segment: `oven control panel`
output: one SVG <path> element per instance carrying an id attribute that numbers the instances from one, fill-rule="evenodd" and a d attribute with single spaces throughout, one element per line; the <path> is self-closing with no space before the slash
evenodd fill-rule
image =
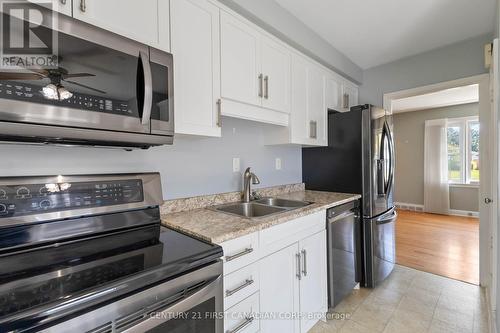
<path id="1" fill-rule="evenodd" d="M 130 180 L 87 182 L 17 185 L 0 186 L 0 218 L 44 213 L 85 208 L 101 207 L 140 202 L 144 200 L 142 179 L 132 179 Z"/>

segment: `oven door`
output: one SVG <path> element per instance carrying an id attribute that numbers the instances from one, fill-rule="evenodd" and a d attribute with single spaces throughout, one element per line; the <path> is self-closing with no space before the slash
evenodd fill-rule
<path id="1" fill-rule="evenodd" d="M 41 12 L 44 18 L 42 25 L 31 27 L 31 32 L 46 45 L 58 45 L 52 51 L 53 58 L 57 60 L 54 66 L 32 66 L 21 57 L 12 56 L 13 61 L 7 69 L 0 69 L 0 121 L 70 127 L 81 129 L 94 129 L 121 132 L 147 134 L 167 128 L 172 110 L 169 94 L 172 88 L 168 81 L 171 74 L 171 55 L 157 51 L 152 54 L 147 46 L 60 14 L 54 26 L 47 25 L 54 20 L 46 19 L 57 14 L 43 8 L 25 4 Z M 8 20 L 13 27 L 21 27 L 28 22 L 3 13 L 3 19 Z M 9 33 L 22 39 L 22 31 L 14 30 Z M 158 61 L 150 61 L 153 56 Z"/>
<path id="2" fill-rule="evenodd" d="M 223 325 L 222 262 L 219 261 L 213 264 L 134 294 L 102 307 L 93 308 L 93 310 L 46 329 L 41 332 L 86 332 L 91 333 L 114 332 L 141 333 L 148 332 L 172 332 L 195 333 L 199 332 L 210 333 L 223 333 Z"/>

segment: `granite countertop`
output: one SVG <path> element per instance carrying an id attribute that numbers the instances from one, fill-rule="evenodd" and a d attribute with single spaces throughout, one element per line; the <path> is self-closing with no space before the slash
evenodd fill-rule
<path id="1" fill-rule="evenodd" d="M 350 202 L 361 198 L 360 195 L 326 192 L 303 190 L 298 191 L 273 195 L 273 197 L 310 202 L 314 203 L 308 206 L 261 218 L 254 219 L 250 219 L 214 211 L 207 208 L 201 208 L 177 212 L 162 214 L 161 217 L 163 225 L 172 229 L 177 230 L 197 238 L 217 244 L 261 230 L 323 210 Z"/>

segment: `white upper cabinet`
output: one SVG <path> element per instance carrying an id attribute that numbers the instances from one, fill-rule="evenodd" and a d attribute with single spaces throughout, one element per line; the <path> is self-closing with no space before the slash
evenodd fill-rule
<path id="1" fill-rule="evenodd" d="M 349 111 L 351 107 L 358 105 L 358 87 L 351 83 L 346 81 L 344 81 L 342 85 L 342 100 L 341 111 Z"/>
<path id="2" fill-rule="evenodd" d="M 290 108 L 290 61 L 291 57 L 289 49 L 283 44 L 264 33 L 255 26 L 224 11 L 221 11 L 221 93 L 223 100 L 222 114 L 225 115 L 280 125 L 288 125 L 288 115 Z"/>
<path id="3" fill-rule="evenodd" d="M 185 134 L 221 137 L 221 125 L 219 104 L 220 94 L 220 59 L 219 26 L 219 8 L 205 0 L 171 0 L 171 45 L 174 56 L 175 118 L 175 133 Z"/>
<path id="4" fill-rule="evenodd" d="M 291 77 L 292 81 L 292 104 L 290 134 L 290 139 L 291 143 L 313 146 L 327 146 L 326 130 L 327 122 L 327 110 L 325 102 L 325 92 L 326 72 L 318 65 L 295 53 L 292 58 L 292 73 Z"/>
<path id="5" fill-rule="evenodd" d="M 282 45 L 267 37 L 263 37 L 261 46 L 262 56 L 263 90 L 263 106 L 266 108 L 288 113 L 290 109 L 290 73 L 291 55 L 288 49 L 284 48 Z"/>
<path id="6" fill-rule="evenodd" d="M 327 109 L 335 110 L 339 111 L 342 107 L 342 82 L 336 77 L 332 75 L 327 75 L 325 83 L 325 91 L 326 105 Z"/>
<path id="7" fill-rule="evenodd" d="M 252 27 L 242 22 L 226 12 L 222 11 L 221 14 L 221 89 L 222 97 L 231 100 L 257 106 L 261 106 L 263 92 L 261 71 L 260 44 L 260 33 Z"/>
<path id="8" fill-rule="evenodd" d="M 144 0 L 140 1 L 132 0 L 73 0 L 73 17 L 102 28 L 155 47 L 169 51 L 168 39 L 168 31 L 160 31 L 160 25 L 164 29 L 169 26 L 168 0 Z M 162 24 L 158 23 L 162 19 Z"/>

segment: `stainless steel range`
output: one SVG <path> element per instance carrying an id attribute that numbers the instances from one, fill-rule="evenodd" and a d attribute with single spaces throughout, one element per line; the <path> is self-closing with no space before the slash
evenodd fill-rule
<path id="1" fill-rule="evenodd" d="M 0 332 L 173 332 L 222 332 L 222 319 L 217 314 L 222 311 L 222 249 L 218 246 L 202 242 L 172 230 L 161 227 L 159 207 L 162 201 L 161 187 L 159 173 L 113 175 L 0 178 L 0 286 Z"/>

